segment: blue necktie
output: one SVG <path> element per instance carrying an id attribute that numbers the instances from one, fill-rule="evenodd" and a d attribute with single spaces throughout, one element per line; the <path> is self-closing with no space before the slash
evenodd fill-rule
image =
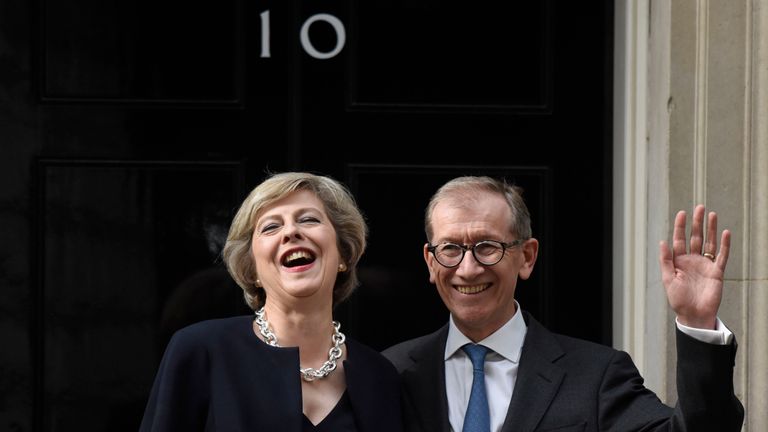
<path id="1" fill-rule="evenodd" d="M 484 373 L 484 366 L 485 356 L 488 350 L 485 346 L 473 344 L 467 344 L 462 347 L 471 360 L 473 367 L 473 382 L 468 406 L 465 414 L 462 432 L 490 432 L 490 420 L 489 409 L 485 386 Z"/>

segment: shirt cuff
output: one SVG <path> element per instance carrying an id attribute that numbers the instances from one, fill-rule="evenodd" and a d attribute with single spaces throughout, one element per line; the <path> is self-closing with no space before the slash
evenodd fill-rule
<path id="1" fill-rule="evenodd" d="M 675 321 L 678 329 L 687 335 L 702 342 L 719 345 L 729 345 L 733 338 L 733 334 L 718 317 L 716 320 L 716 329 L 714 330 L 689 327 L 682 324 L 676 318 Z"/>

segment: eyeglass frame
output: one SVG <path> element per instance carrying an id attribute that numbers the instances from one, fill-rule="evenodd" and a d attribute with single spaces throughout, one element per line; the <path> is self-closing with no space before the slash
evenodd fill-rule
<path id="1" fill-rule="evenodd" d="M 470 245 L 461 244 L 450 242 L 444 242 L 434 245 L 428 243 L 427 248 L 428 252 L 431 252 L 436 261 L 445 268 L 455 268 L 459 266 L 463 260 L 468 250 L 471 250 L 473 257 L 477 263 L 483 266 L 488 267 L 498 264 L 504 257 L 507 249 L 513 248 L 522 245 L 527 239 L 517 239 L 510 242 L 504 242 L 496 240 L 482 240 Z M 475 248 L 482 243 L 489 243 L 489 242 L 501 245 L 502 251 L 501 255 L 497 261 L 491 264 L 485 264 L 478 259 L 475 252 Z M 440 261 L 435 251 L 440 245 L 453 245 L 459 247 L 462 252 L 461 258 L 459 260 L 455 265 L 451 266 L 446 265 Z"/>

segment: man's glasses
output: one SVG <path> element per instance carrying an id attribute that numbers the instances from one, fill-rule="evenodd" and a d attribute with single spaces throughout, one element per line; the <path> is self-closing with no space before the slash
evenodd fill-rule
<path id="1" fill-rule="evenodd" d="M 442 266 L 449 268 L 457 267 L 464 258 L 466 251 L 471 250 L 474 257 L 477 262 L 485 266 L 491 266 L 497 264 L 504 256 L 506 249 L 515 247 L 522 244 L 524 240 L 519 239 L 508 243 L 492 240 L 485 240 L 478 242 L 473 245 L 466 245 L 447 242 L 436 245 L 430 245 L 426 248 Z"/>

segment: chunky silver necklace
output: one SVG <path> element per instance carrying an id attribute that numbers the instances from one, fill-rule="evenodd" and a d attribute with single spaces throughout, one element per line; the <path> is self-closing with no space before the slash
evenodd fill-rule
<path id="1" fill-rule="evenodd" d="M 343 352 L 341 346 L 345 341 L 345 335 L 340 332 L 340 323 L 336 321 L 332 321 L 334 332 L 332 336 L 333 347 L 329 351 L 329 359 L 318 369 L 310 368 L 300 368 L 299 371 L 302 377 L 305 381 L 310 382 L 327 377 L 332 372 L 337 368 L 336 360 L 341 357 Z M 264 306 L 255 312 L 255 321 L 266 343 L 272 346 L 279 347 L 276 335 L 270 330 L 268 321 L 265 317 Z"/>

